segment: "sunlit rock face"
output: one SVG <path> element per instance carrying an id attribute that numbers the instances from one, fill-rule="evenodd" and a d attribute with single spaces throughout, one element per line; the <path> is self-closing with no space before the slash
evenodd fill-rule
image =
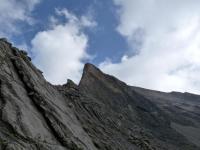
<path id="1" fill-rule="evenodd" d="M 31 62 L 31 58 L 25 52 L 14 47 L 5 39 L 0 39 L 0 149 L 5 150 L 200 150 L 200 96 L 187 93 L 180 93 L 174 92 L 170 93 L 166 93 L 129 86 L 112 76 L 105 74 L 100 70 L 91 64 L 86 64 L 84 68 L 82 78 L 78 86 L 71 79 L 65 84 L 56 86 L 49 83 L 43 77 L 42 72 L 35 67 Z"/>
<path id="2" fill-rule="evenodd" d="M 1 149 L 20 149 L 28 150 L 35 149 L 54 150 L 61 149 L 59 150 L 70 149 L 84 149 L 95 150 L 96 148 L 88 134 L 84 131 L 73 110 L 69 106 L 69 99 L 63 95 L 53 86 L 46 81 L 39 70 L 31 63 L 25 52 L 19 50 L 4 40 L 0 40 L 0 57 L 1 63 L 0 82 L 1 80 L 0 91 L 1 95 L 0 100 L 1 104 L 0 135 L 1 141 L 0 143 Z"/>

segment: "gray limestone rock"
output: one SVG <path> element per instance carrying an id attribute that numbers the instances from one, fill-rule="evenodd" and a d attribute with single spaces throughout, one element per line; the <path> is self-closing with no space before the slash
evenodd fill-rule
<path id="1" fill-rule="evenodd" d="M 1 149 L 33 149 L 33 150 L 37 149 L 52 150 L 56 149 L 62 150 L 66 149 L 79 150 L 95 150 L 96 148 L 91 139 L 85 131 L 80 123 L 77 119 L 75 114 L 68 105 L 68 99 L 64 96 L 53 86 L 44 79 L 40 71 L 27 59 L 27 55 L 20 51 L 3 40 L 0 40 L 0 90 L 0 140 Z"/>
<path id="2" fill-rule="evenodd" d="M 167 93 L 155 91 L 129 86 L 112 76 L 105 74 L 100 70 L 91 64 L 86 64 L 83 71 L 83 76 L 78 86 L 70 79 L 65 85 L 52 85 L 45 80 L 41 71 L 36 68 L 31 62 L 31 60 L 27 53 L 14 47 L 5 39 L 0 39 L 0 150 L 200 150 L 200 96 L 194 94 L 173 92 Z"/>

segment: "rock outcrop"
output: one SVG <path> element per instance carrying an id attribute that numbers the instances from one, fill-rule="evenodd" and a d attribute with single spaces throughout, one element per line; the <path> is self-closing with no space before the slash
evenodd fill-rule
<path id="1" fill-rule="evenodd" d="M 1 59 L 0 67 L 1 71 L 0 72 L 0 109 L 0 143 L 1 149 L 14 149 L 19 150 L 23 149 L 29 150 L 34 149 L 55 150 L 59 149 L 62 150 L 66 149 L 79 150 L 86 149 L 97 150 L 88 134 L 84 130 L 72 109 L 68 105 L 70 100 L 64 96 L 53 86 L 46 81 L 39 70 L 33 66 L 26 54 L 14 47 L 9 43 L 4 40 L 0 40 L 0 61 Z"/>
<path id="2" fill-rule="evenodd" d="M 0 150 L 200 150 L 200 96 L 187 93 L 176 93 L 178 92 L 167 93 L 155 91 L 129 86 L 115 78 L 102 72 L 97 68 L 90 64 L 86 64 L 83 71 L 83 76 L 78 86 L 70 80 L 65 84 L 57 86 L 52 85 L 45 80 L 41 72 L 31 63 L 31 59 L 25 51 L 20 50 L 15 47 L 5 39 L 0 39 Z"/>

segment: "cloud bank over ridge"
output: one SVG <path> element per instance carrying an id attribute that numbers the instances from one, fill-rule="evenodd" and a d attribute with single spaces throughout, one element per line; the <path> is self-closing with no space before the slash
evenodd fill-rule
<path id="1" fill-rule="evenodd" d="M 174 90 L 183 91 L 188 91 L 196 93 L 200 93 L 200 80 L 199 76 L 200 72 L 200 11 L 200 1 L 194 0 L 180 0 L 175 1 L 171 0 L 114 0 L 114 2 L 119 8 L 118 12 L 119 18 L 119 23 L 117 30 L 127 41 L 132 50 L 133 55 L 124 55 L 120 63 L 112 63 L 112 61 L 105 61 L 100 64 L 100 68 L 107 73 L 112 74 L 132 85 L 159 90 L 169 91 Z"/>
<path id="2" fill-rule="evenodd" d="M 50 21 L 51 19 L 50 27 L 49 29 L 37 33 L 32 41 L 32 51 L 34 55 L 33 61 L 40 69 L 44 71 L 44 75 L 47 80 L 54 84 L 61 84 L 66 83 L 68 77 L 76 82 L 80 81 L 82 69 L 84 65 L 83 60 L 85 59 L 89 59 L 89 54 L 87 54 L 88 36 L 84 32 L 84 28 L 92 28 L 97 25 L 90 15 L 84 15 L 79 17 L 65 9 L 56 9 L 56 16 L 51 16 Z M 64 17 L 64 22 L 58 19 L 60 17 Z"/>

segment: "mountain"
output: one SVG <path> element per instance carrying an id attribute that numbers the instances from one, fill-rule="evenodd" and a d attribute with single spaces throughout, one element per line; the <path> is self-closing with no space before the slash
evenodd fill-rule
<path id="1" fill-rule="evenodd" d="M 44 78 L 41 71 L 36 68 L 31 62 L 31 59 L 26 52 L 15 47 L 5 39 L 0 39 L 0 135 L 0 150 L 200 150 L 200 96 L 188 93 L 181 93 L 175 92 L 167 93 L 130 86 L 112 76 L 106 74 L 91 64 L 86 64 L 84 68 L 82 78 L 78 86 L 70 79 L 65 85 L 53 85 L 47 82 Z"/>

